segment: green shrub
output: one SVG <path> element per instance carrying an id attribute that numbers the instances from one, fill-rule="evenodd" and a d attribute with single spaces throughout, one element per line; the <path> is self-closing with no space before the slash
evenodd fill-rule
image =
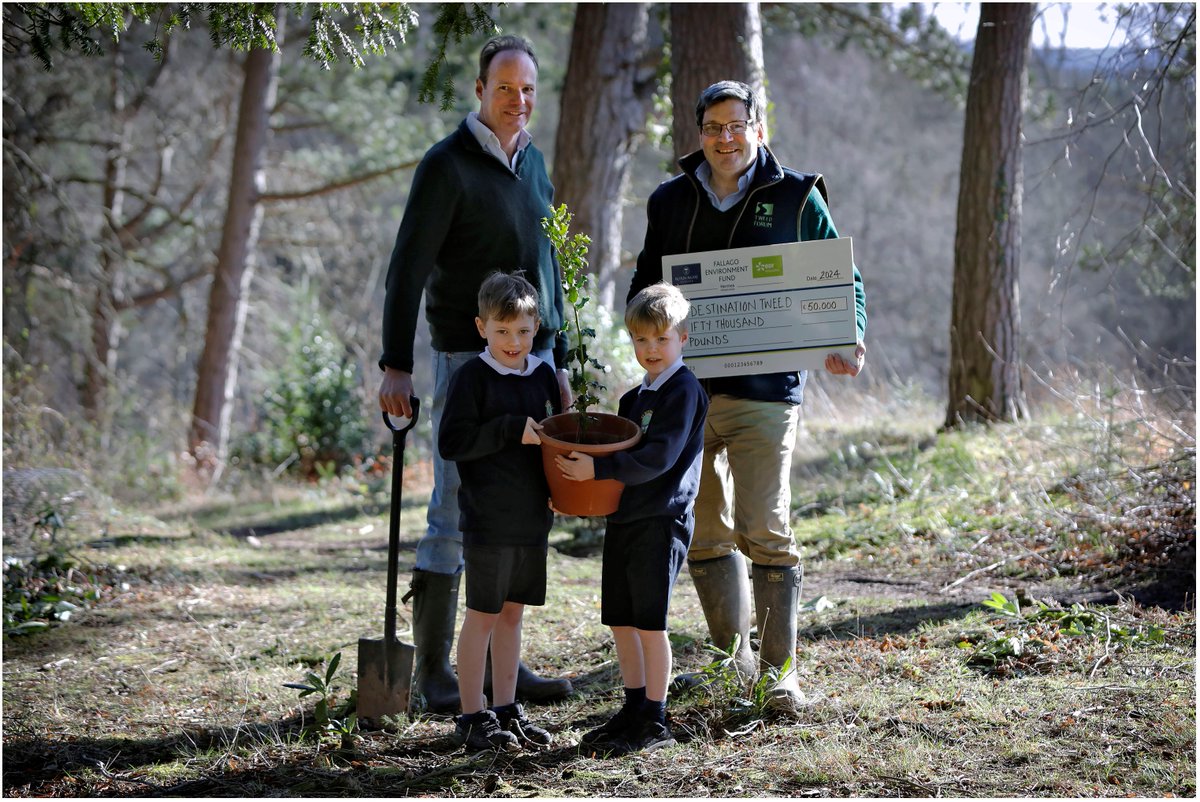
<path id="1" fill-rule="evenodd" d="M 75 613 L 92 605 L 102 597 L 99 581 L 95 576 L 80 569 L 77 563 L 61 550 L 26 560 L 9 556 L 4 559 L 4 607 L 3 632 L 6 637 L 27 635 L 48 629 L 56 622 L 65 622 Z"/>
<path id="2" fill-rule="evenodd" d="M 262 465 L 309 479 L 333 475 L 367 450 L 367 430 L 362 410 L 361 383 L 357 369 L 342 342 L 333 335 L 321 315 L 314 313 L 308 319 L 284 332 L 285 355 L 280 365 L 268 375 L 266 392 L 257 409 L 257 431 L 238 439 L 233 449 L 233 456 L 238 462 Z"/>

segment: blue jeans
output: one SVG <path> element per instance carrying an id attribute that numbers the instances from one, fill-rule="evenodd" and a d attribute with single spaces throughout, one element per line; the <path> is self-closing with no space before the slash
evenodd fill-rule
<path id="1" fill-rule="evenodd" d="M 430 410 L 433 433 L 433 453 L 434 485 L 427 515 L 427 531 L 418 542 L 415 566 L 418 570 L 443 574 L 456 574 L 463 569 L 462 534 L 459 527 L 460 513 L 458 502 L 459 474 L 455 462 L 442 459 L 437 447 L 438 434 L 450 378 L 457 369 L 478 355 L 480 351 L 464 352 L 443 352 L 434 350 L 432 354 L 434 392 Z M 534 351 L 534 355 L 554 366 L 552 350 Z"/>

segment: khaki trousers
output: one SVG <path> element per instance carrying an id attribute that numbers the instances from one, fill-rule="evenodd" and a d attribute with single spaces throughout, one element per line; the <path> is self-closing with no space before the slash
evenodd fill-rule
<path id="1" fill-rule="evenodd" d="M 789 525 L 791 500 L 790 479 L 792 454 L 798 429 L 799 407 L 781 402 L 754 401 L 719 394 L 711 397 L 705 428 L 700 486 L 695 506 L 695 532 L 688 556 L 689 561 L 716 559 L 739 550 L 755 564 L 766 566 L 797 566 L 801 558 Z"/>

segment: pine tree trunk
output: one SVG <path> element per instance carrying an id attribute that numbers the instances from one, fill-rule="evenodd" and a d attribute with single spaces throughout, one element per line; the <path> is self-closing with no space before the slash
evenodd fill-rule
<path id="1" fill-rule="evenodd" d="M 244 81 L 239 108 L 229 196 L 214 278 L 210 293 L 204 346 L 198 367 L 197 386 L 188 446 L 199 468 L 214 470 L 223 462 L 227 447 L 231 403 L 236 384 L 238 357 L 245 318 L 246 294 L 252 275 L 252 259 L 262 217 L 260 199 L 265 179 L 263 165 L 267 143 L 269 112 L 274 103 L 279 57 L 278 52 L 254 48 L 247 55 L 244 67 Z M 282 23 L 281 19 L 276 39 L 282 47 Z"/>
<path id="2" fill-rule="evenodd" d="M 949 392 L 946 427 L 952 427 L 963 421 L 1012 421 L 1026 414 L 1020 379 L 1020 336 L 1019 286 L 1023 176 L 1021 144 L 1028 61 L 1034 5 L 1018 3 L 984 3 L 981 12 L 967 101 L 957 218 L 950 345 Z"/>
<path id="3" fill-rule="evenodd" d="M 701 92 L 713 83 L 723 80 L 736 80 L 748 84 L 759 94 L 762 107 L 766 109 L 761 22 L 757 3 L 672 3 L 670 7 L 670 23 L 673 120 L 672 132 L 675 160 L 698 149 L 699 137 L 695 113 L 696 103 Z"/>
<path id="4" fill-rule="evenodd" d="M 645 3 L 583 4 L 576 7 L 570 54 L 563 89 L 552 176 L 558 203 L 567 203 L 574 215 L 574 227 L 592 237 L 589 264 L 598 281 L 598 300 L 610 309 L 614 305 L 616 276 L 621 263 L 624 200 L 628 190 L 632 158 L 644 132 L 655 85 L 655 62 L 661 52 L 647 53 L 649 5 Z"/>

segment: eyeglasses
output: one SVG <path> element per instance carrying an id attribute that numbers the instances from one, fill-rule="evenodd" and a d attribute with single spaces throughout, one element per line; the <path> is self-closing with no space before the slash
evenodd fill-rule
<path id="1" fill-rule="evenodd" d="M 723 130 L 727 130 L 732 135 L 740 135 L 745 134 L 749 126 L 754 121 L 748 120 L 736 120 L 723 124 L 712 122 L 705 123 L 700 126 L 701 133 L 706 137 L 713 138 L 720 136 Z"/>

